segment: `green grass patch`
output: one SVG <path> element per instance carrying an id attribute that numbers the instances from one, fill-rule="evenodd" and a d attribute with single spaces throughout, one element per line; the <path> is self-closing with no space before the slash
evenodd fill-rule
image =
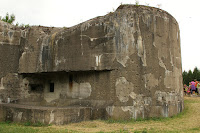
<path id="1" fill-rule="evenodd" d="M 117 123 L 125 124 L 130 123 L 142 122 L 155 121 L 160 121 L 167 120 L 170 118 L 162 117 L 151 117 L 149 118 L 138 118 L 135 120 L 136 119 L 124 120 L 117 120 L 111 119 L 105 120 L 105 122 L 110 124 Z"/>
<path id="2" fill-rule="evenodd" d="M 192 99 L 189 100 L 188 99 L 184 100 L 185 105 L 186 104 L 191 103 L 200 103 L 200 101 L 198 100 L 193 99 L 191 100 Z"/>
<path id="3" fill-rule="evenodd" d="M 200 131 L 200 128 L 196 127 L 198 128 L 192 128 L 189 130 L 196 131 Z"/>
<path id="4" fill-rule="evenodd" d="M 50 126 L 50 124 L 46 124 L 39 122 L 31 123 L 33 122 L 28 121 L 24 123 L 21 123 L 21 125 L 27 126 L 40 127 L 45 127 Z"/>

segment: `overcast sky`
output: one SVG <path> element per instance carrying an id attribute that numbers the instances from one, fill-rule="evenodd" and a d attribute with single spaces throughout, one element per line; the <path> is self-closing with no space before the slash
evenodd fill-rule
<path id="1" fill-rule="evenodd" d="M 0 16 L 4 16 L 7 12 L 10 14 L 15 14 L 17 23 L 21 24 L 38 25 L 60 27 L 70 27 L 79 23 L 98 16 L 102 16 L 114 10 L 121 4 L 135 4 L 135 0 L 0 0 Z M 200 44 L 199 40 L 200 36 L 199 37 L 200 25 L 200 11 L 199 0 L 143 0 L 139 0 L 139 4 L 143 5 L 147 5 L 155 7 L 159 7 L 164 10 L 170 13 L 178 21 L 180 30 L 181 40 L 182 62 L 182 69 L 188 71 L 189 69 L 193 70 L 196 66 L 200 70 Z"/>

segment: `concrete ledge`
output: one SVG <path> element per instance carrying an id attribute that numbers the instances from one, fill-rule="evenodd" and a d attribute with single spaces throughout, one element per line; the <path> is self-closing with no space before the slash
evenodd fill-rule
<path id="1" fill-rule="evenodd" d="M 91 108 L 89 107 L 49 107 L 35 106 L 31 106 L 15 104 L 0 104 L 0 120 L 3 121 L 7 121 L 7 120 L 15 122 L 26 122 L 28 121 L 33 123 L 40 122 L 46 124 L 52 124 L 61 125 L 70 123 L 83 121 L 92 119 L 91 118 Z"/>

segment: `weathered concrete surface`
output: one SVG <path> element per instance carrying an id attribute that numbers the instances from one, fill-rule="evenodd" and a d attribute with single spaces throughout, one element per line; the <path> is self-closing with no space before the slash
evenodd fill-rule
<path id="1" fill-rule="evenodd" d="M 83 121 L 92 119 L 91 118 L 91 108 L 87 107 L 62 107 L 64 108 L 50 107 L 32 106 L 13 104 L 0 104 L 0 108 L 2 108 L 2 110 L 0 112 L 3 110 L 2 116 L 4 116 L 4 121 L 22 122 L 26 122 L 37 123 L 39 122 L 47 124 L 52 124 L 61 125 L 70 123 Z"/>
<path id="2" fill-rule="evenodd" d="M 0 65 L 0 98 L 5 104 L 10 97 L 12 103 L 36 106 L 61 107 L 90 107 L 93 112 L 90 119 L 106 118 L 110 117 L 114 119 L 132 119 L 151 117 L 168 117 L 180 113 L 183 109 L 182 77 L 180 45 L 180 35 L 177 21 L 168 13 L 159 9 L 145 6 L 121 5 L 115 12 L 99 17 L 92 19 L 70 28 L 32 27 L 21 29 L 0 21 L 0 41 L 2 45 L 0 45 L 0 59 L 2 63 Z M 14 109 L 13 114 L 17 111 Z"/>
<path id="3" fill-rule="evenodd" d="M 0 78 L 4 76 L 8 73 L 13 73 L 18 72 L 19 60 L 21 51 L 21 47 L 22 45 L 20 39 L 21 34 L 19 29 L 17 29 L 13 26 L 4 22 L 0 21 Z M 2 89 L 1 87 L 0 89 Z"/>

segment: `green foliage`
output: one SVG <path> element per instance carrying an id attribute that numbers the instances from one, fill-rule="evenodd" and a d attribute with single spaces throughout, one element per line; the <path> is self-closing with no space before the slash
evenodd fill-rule
<path id="1" fill-rule="evenodd" d="M 198 128 L 193 128 L 189 130 L 200 131 L 200 128 L 196 127 Z"/>
<path id="2" fill-rule="evenodd" d="M 31 126 L 31 122 L 29 121 L 28 121 L 24 123 L 24 126 Z"/>
<path id="3" fill-rule="evenodd" d="M 193 71 L 189 70 L 188 72 L 184 71 L 183 72 L 182 74 L 183 78 L 183 84 L 189 85 L 189 81 L 190 82 L 195 79 L 198 81 L 200 81 L 200 71 L 196 66 Z"/>
<path id="4" fill-rule="evenodd" d="M 185 70 L 182 74 L 183 78 L 183 83 L 185 84 L 189 82 L 186 80 L 188 80 L 187 77 L 187 72 Z"/>
<path id="5" fill-rule="evenodd" d="M 29 24 L 25 24 L 27 25 L 23 24 L 23 23 L 19 25 L 19 23 L 15 23 L 17 24 L 15 25 L 23 28 L 26 28 L 30 27 Z"/>
<path id="6" fill-rule="evenodd" d="M 25 28 L 28 28 L 29 26 L 29 24 L 25 25 Z"/>
<path id="7" fill-rule="evenodd" d="M 32 126 L 37 127 L 39 127 L 48 126 L 40 122 L 35 122 L 37 123 L 33 123 Z"/>
<path id="8" fill-rule="evenodd" d="M 16 26 L 19 26 L 19 23 L 17 21 Z"/>
<path id="9" fill-rule="evenodd" d="M 13 22 L 14 22 L 16 18 L 14 14 L 9 15 L 9 13 L 6 13 L 6 16 L 2 18 L 0 15 L 0 20 L 8 23 L 13 24 Z M 30 27 L 29 24 L 26 24 L 26 25 L 22 23 L 23 24 L 19 24 L 18 22 L 14 25 L 26 28 Z"/>
<path id="10" fill-rule="evenodd" d="M 137 6 L 139 6 L 139 1 L 137 0 L 135 2 L 136 7 Z"/>
<path id="11" fill-rule="evenodd" d="M 193 74 L 191 70 L 189 70 L 188 73 L 187 77 L 188 77 L 189 82 L 193 80 Z M 189 84 L 189 83 L 188 82 L 188 84 Z"/>
<path id="12" fill-rule="evenodd" d="M 26 122 L 22 125 L 27 126 L 40 127 L 44 127 L 49 126 L 51 125 L 44 124 L 40 122 L 37 122 L 33 123 L 29 121 Z"/>
<path id="13" fill-rule="evenodd" d="M 195 67 L 193 71 L 193 78 L 196 79 L 200 79 L 200 69 L 199 71 L 197 67 Z"/>
<path id="14" fill-rule="evenodd" d="M 12 122 L 8 120 L 4 122 L 7 124 L 10 124 Z"/>
<path id="15" fill-rule="evenodd" d="M 15 20 L 15 15 L 13 14 L 9 15 L 9 13 L 6 13 L 6 16 L 3 18 L 1 20 L 8 23 L 13 24 L 13 23 Z"/>

